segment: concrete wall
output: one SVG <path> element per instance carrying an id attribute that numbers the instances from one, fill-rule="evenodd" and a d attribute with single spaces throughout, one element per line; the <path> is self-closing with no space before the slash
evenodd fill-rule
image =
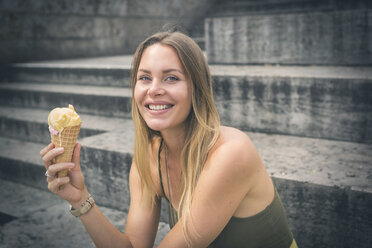
<path id="1" fill-rule="evenodd" d="M 314 64 L 323 65 L 372 65 L 372 10 L 344 10 L 339 11 L 267 14 L 208 18 L 205 23 L 206 41 L 207 54 L 209 62 L 214 63 L 237 64 L 301 64 L 310 65 Z"/>
<path id="2" fill-rule="evenodd" d="M 221 121 L 224 125 L 234 126 L 244 130 L 267 133 L 276 133 L 290 135 L 356 142 L 372 143 L 372 92 L 371 81 L 367 79 L 317 78 L 293 77 L 263 77 L 247 76 L 243 77 L 235 76 L 214 76 L 214 90 L 217 107 L 220 113 Z M 317 72 L 314 68 L 315 76 Z"/>
<path id="3" fill-rule="evenodd" d="M 314 184 L 273 178 L 288 215 L 288 222 L 290 223 L 294 236 L 299 247 L 328 247 L 337 248 L 368 247 L 372 244 L 371 227 L 372 218 L 370 208 L 372 201 L 371 194 L 366 194 L 362 192 L 350 190 L 350 188 L 341 189 L 337 187 L 324 187 Z"/>
<path id="4" fill-rule="evenodd" d="M 372 1 L 368 0 L 216 0 L 217 5 L 212 14 L 214 16 L 230 16 L 265 13 L 291 13 L 306 12 L 329 11 L 354 10 L 359 9 L 370 9 L 372 6 Z"/>
<path id="5" fill-rule="evenodd" d="M 61 0 L 57 1 L 39 0 L 0 0 L 0 62 L 6 62 L 83 57 L 123 54 L 132 53 L 140 41 L 149 34 L 159 31 L 165 23 L 174 22 L 182 25 L 188 30 L 192 30 L 196 23 L 200 23 L 201 18 L 209 8 L 213 1 L 181 0 L 159 0 L 155 1 L 147 0 L 140 0 L 136 1 L 128 0 Z"/>

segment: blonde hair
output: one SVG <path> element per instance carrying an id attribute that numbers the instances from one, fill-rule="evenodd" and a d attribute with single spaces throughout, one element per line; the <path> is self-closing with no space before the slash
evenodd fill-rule
<path id="1" fill-rule="evenodd" d="M 154 137 L 161 136 L 160 132 L 152 130 L 148 127 L 139 112 L 138 107 L 134 99 L 134 90 L 137 79 L 137 73 L 141 58 L 143 53 L 146 48 L 154 44 L 158 43 L 172 47 L 176 52 L 185 72 L 186 76 L 191 80 L 192 109 L 187 119 L 186 132 L 181 157 L 182 181 L 182 192 L 178 209 L 178 218 L 183 217 L 183 230 L 186 241 L 191 245 L 190 232 L 187 228 L 186 222 L 190 220 L 190 208 L 194 192 L 198 179 L 207 159 L 208 153 L 217 140 L 219 133 L 219 119 L 213 96 L 212 80 L 207 62 L 203 53 L 199 47 L 191 38 L 184 34 L 179 32 L 161 32 L 150 36 L 139 45 L 134 55 L 132 67 L 131 81 L 132 91 L 132 117 L 135 125 L 134 158 L 141 180 L 144 199 L 147 204 L 154 204 L 156 196 L 155 186 L 150 173 L 149 166 L 149 158 L 150 154 L 149 147 L 153 146 Z"/>

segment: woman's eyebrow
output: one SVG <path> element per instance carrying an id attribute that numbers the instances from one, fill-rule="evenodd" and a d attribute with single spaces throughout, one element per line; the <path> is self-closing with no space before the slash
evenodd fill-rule
<path id="1" fill-rule="evenodd" d="M 184 74 L 183 71 L 179 70 L 180 69 L 170 68 L 172 69 L 167 69 L 162 71 L 163 73 L 178 72 L 182 74 Z M 150 70 L 142 69 L 138 69 L 138 72 L 143 72 L 149 74 L 151 74 L 151 71 Z"/>
<path id="2" fill-rule="evenodd" d="M 184 74 L 183 71 L 182 71 L 178 69 L 166 69 L 168 70 L 164 70 L 163 73 L 167 73 L 174 72 L 174 71 L 179 72 L 179 73 Z"/>
<path id="3" fill-rule="evenodd" d="M 150 74 L 152 73 L 148 70 L 143 69 L 139 69 L 137 70 L 145 73 Z"/>

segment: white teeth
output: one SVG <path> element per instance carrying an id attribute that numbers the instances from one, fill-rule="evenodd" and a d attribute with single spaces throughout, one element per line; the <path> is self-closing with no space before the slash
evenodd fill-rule
<path id="1" fill-rule="evenodd" d="M 149 108 L 152 110 L 163 110 L 171 107 L 171 105 L 151 105 L 150 103 Z"/>

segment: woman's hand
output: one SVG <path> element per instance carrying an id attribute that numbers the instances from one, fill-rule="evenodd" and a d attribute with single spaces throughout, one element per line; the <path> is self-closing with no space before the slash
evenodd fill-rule
<path id="1" fill-rule="evenodd" d="M 46 178 L 48 184 L 48 188 L 51 192 L 55 194 L 74 205 L 79 202 L 81 202 L 83 197 L 87 196 L 87 191 L 84 182 L 84 178 L 81 171 L 80 166 L 80 156 L 81 144 L 77 142 L 73 153 L 72 162 L 68 163 L 64 163 L 54 164 L 55 157 L 63 153 L 64 152 L 63 148 L 55 148 L 53 144 L 51 143 L 40 151 L 40 154 L 43 160 L 47 173 L 47 174 L 51 176 Z M 64 169 L 69 169 L 68 176 L 59 178 L 57 176 L 56 178 L 57 172 Z"/>

